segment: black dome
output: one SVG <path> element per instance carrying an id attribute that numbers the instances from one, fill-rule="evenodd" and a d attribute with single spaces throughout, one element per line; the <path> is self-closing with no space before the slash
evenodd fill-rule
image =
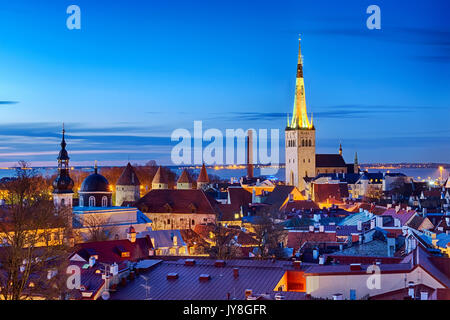
<path id="1" fill-rule="evenodd" d="M 94 174 L 89 175 L 83 182 L 80 189 L 81 192 L 110 192 L 109 187 L 109 183 L 107 179 L 103 176 L 102 175 L 97 173 L 92 173 Z"/>
<path id="2" fill-rule="evenodd" d="M 52 183 L 54 190 L 55 193 L 73 193 L 72 188 L 73 190 L 74 183 L 72 179 L 68 176 L 66 175 L 59 175 Z"/>

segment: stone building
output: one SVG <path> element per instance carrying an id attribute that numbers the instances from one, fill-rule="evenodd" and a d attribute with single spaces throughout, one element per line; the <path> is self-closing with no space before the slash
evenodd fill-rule
<path id="1" fill-rule="evenodd" d="M 129 162 L 119 178 L 116 184 L 116 197 L 115 202 L 116 206 L 121 206 L 125 202 L 130 202 L 132 203 L 140 199 L 140 182 L 136 173 L 136 172 Z"/>

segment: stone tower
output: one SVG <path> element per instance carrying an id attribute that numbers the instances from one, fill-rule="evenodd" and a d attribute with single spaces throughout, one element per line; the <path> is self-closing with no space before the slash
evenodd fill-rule
<path id="1" fill-rule="evenodd" d="M 58 175 L 52 184 L 53 186 L 53 199 L 55 207 L 72 207 L 73 203 L 73 190 L 74 183 L 69 174 L 69 159 L 68 153 L 66 149 L 65 134 L 64 126 L 63 124 L 62 136 L 61 149 L 57 158 L 58 162 Z"/>
<path id="2" fill-rule="evenodd" d="M 302 59 L 300 42 L 299 38 L 299 49 L 296 81 L 294 105 L 292 118 L 289 122 L 289 116 L 285 133 L 285 180 L 287 185 L 293 185 L 301 190 L 305 189 L 304 177 L 316 177 L 316 161 L 315 138 L 315 130 L 311 115 L 311 122 L 308 118 L 306 106 Z"/>
<path id="3" fill-rule="evenodd" d="M 157 171 L 152 181 L 152 189 L 168 189 L 168 182 L 162 170 L 162 167 L 160 166 Z"/>
<path id="4" fill-rule="evenodd" d="M 204 162 L 197 180 L 197 189 L 202 189 L 210 183 L 209 178 L 206 169 Z"/>
<path id="5" fill-rule="evenodd" d="M 189 173 L 185 170 L 184 169 L 180 177 L 177 182 L 177 189 L 180 190 L 187 190 L 192 189 L 192 181 L 188 174 Z"/>
<path id="6" fill-rule="evenodd" d="M 116 206 L 122 206 L 123 202 L 136 202 L 140 197 L 140 182 L 136 173 L 136 172 L 129 162 L 119 178 L 116 184 L 116 197 L 115 202 Z"/>

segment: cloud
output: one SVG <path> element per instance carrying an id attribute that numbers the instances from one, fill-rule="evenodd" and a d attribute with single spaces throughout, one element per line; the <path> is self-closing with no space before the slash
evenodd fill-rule
<path id="1" fill-rule="evenodd" d="M 20 102 L 14 101 L 10 101 L 0 100 L 0 105 L 11 105 L 19 103 Z"/>
<path id="2" fill-rule="evenodd" d="M 313 106 L 309 109 L 314 110 L 313 117 L 322 119 L 327 118 L 364 118 L 374 114 L 389 114 L 411 112 L 432 108 L 433 107 L 415 106 L 399 106 L 377 105 L 338 105 L 334 106 L 328 106 L 318 107 Z M 246 121 L 269 121 L 273 120 L 286 119 L 288 113 L 276 113 L 254 112 L 230 112 L 226 113 L 214 113 L 214 116 L 209 119 L 212 120 L 233 121 L 241 120 Z"/>

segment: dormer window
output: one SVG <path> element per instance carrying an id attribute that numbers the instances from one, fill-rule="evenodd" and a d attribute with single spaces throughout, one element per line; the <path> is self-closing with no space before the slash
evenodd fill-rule
<path id="1" fill-rule="evenodd" d="M 196 207 L 192 202 L 189 206 L 189 208 L 191 212 L 191 213 L 195 213 L 197 212 L 197 208 Z"/>
<path id="2" fill-rule="evenodd" d="M 172 208 L 167 202 L 164 206 L 165 209 L 167 213 L 171 213 L 172 212 Z"/>

